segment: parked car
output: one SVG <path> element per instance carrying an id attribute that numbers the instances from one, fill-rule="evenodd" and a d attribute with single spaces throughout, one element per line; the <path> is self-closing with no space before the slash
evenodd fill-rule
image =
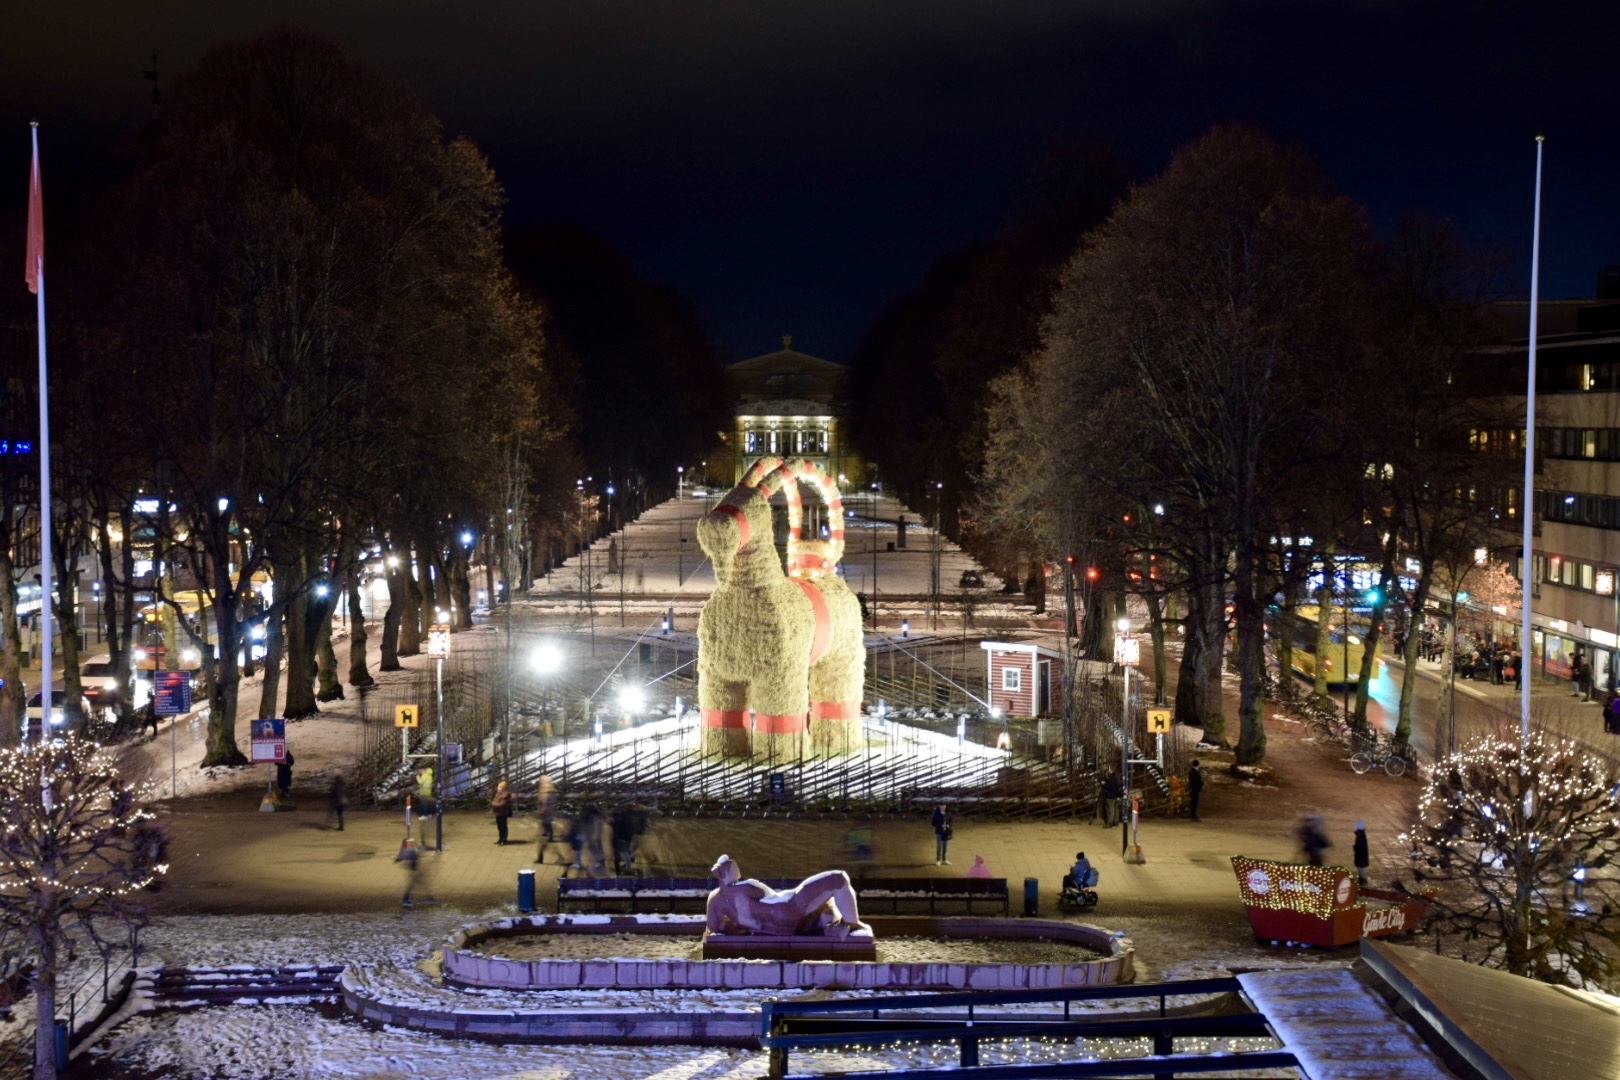
<path id="1" fill-rule="evenodd" d="M 81 666 L 81 688 L 86 701 L 91 707 L 102 708 L 114 707 L 126 698 L 127 688 L 118 681 L 116 664 L 109 661 L 92 661 Z"/>
<path id="2" fill-rule="evenodd" d="M 60 732 L 67 722 L 66 707 L 70 700 L 65 690 L 53 690 L 49 729 L 53 732 Z M 35 693 L 28 700 L 26 712 L 31 730 L 39 730 L 43 718 L 43 708 L 42 693 Z"/>
<path id="3" fill-rule="evenodd" d="M 982 588 L 984 584 L 981 574 L 977 570 L 967 569 L 962 571 L 959 580 L 959 587 L 964 588 Z"/>

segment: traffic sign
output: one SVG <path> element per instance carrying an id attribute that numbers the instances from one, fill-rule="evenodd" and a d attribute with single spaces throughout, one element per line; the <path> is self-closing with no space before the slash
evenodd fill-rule
<path id="1" fill-rule="evenodd" d="M 395 709 L 395 727 L 400 728 L 409 728 L 414 729 L 419 726 L 420 714 L 418 705 L 397 705 Z"/>
<path id="2" fill-rule="evenodd" d="M 191 712 L 191 680 L 189 671 L 154 671 L 155 685 L 154 689 L 153 706 L 156 715 L 183 715 Z"/>
<path id="3" fill-rule="evenodd" d="M 1165 734 L 1171 730 L 1172 710 L 1168 708 L 1150 708 L 1146 710 L 1147 724 L 1148 733 Z"/>

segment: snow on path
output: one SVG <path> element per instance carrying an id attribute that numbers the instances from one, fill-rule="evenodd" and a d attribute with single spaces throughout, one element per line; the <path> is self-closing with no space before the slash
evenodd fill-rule
<path id="1" fill-rule="evenodd" d="M 1454 1075 L 1413 1031 L 1395 1016 L 1389 1006 L 1348 968 L 1322 968 L 1306 971 L 1248 973 L 1237 976 L 1247 995 L 1300 1062 L 1309 1080 L 1367 1080 L 1374 1077 L 1395 1080 L 1450 1080 Z"/>

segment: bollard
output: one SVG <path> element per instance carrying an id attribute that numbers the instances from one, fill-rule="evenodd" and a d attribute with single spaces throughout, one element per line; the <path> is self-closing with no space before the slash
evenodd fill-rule
<path id="1" fill-rule="evenodd" d="M 518 882 L 517 905 L 520 912 L 528 913 L 536 910 L 536 881 L 535 872 L 531 869 L 523 869 L 518 871 Z"/>
<path id="2" fill-rule="evenodd" d="M 1038 913 L 1038 878 L 1024 878 L 1024 908 L 1023 913 L 1024 917 L 1036 917 Z"/>

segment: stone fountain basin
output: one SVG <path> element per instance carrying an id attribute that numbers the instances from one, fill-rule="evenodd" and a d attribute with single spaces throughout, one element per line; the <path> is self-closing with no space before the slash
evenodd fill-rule
<path id="1" fill-rule="evenodd" d="M 1035 964 L 861 962 L 836 960 L 539 959 L 519 960 L 499 956 L 501 939 L 553 934 L 584 935 L 637 934 L 702 936 L 705 924 L 702 915 L 537 915 L 467 925 L 451 936 L 442 952 L 444 978 L 463 985 L 507 989 L 563 990 L 568 989 L 829 989 L 887 991 L 1015 990 L 1107 985 L 1130 982 L 1134 976 L 1134 947 L 1127 937 L 1097 927 L 1057 920 L 914 916 L 868 917 L 879 943 L 886 937 L 1000 940 L 1041 939 L 1084 947 L 1098 956 L 1069 963 Z"/>

